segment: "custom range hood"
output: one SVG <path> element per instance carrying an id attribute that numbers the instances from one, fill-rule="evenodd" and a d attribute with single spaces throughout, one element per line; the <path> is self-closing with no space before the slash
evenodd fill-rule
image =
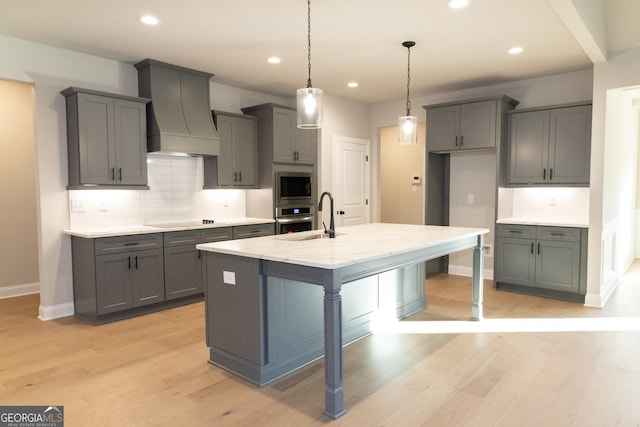
<path id="1" fill-rule="evenodd" d="M 147 106 L 147 151 L 168 154 L 187 154 L 197 156 L 217 156 L 220 152 L 220 139 L 214 126 L 211 113 L 209 91 L 209 81 L 211 74 L 185 68 L 149 59 L 146 59 L 134 65 L 138 71 L 138 79 L 139 95 L 151 99 Z"/>

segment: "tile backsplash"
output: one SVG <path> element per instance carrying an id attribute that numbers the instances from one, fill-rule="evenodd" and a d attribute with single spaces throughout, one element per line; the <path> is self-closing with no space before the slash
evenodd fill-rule
<path id="1" fill-rule="evenodd" d="M 581 187 L 572 188 L 572 187 L 553 188 L 547 187 L 536 187 L 534 188 L 526 188 L 502 189 L 501 190 L 513 192 L 509 195 L 512 211 L 510 217 L 519 218 L 531 218 L 555 220 L 564 220 L 575 222 L 588 223 L 589 219 L 589 188 Z M 501 196 L 501 201 L 507 198 Z"/>
<path id="2" fill-rule="evenodd" d="M 141 225 L 158 223 L 179 222 L 204 219 L 228 219 L 245 217 L 245 190 L 226 189 L 222 190 L 203 190 L 203 159 L 198 157 L 157 155 L 149 153 L 147 157 L 149 190 L 114 190 L 100 189 L 68 191 L 70 219 L 69 223 L 70 229 L 77 229 Z"/>

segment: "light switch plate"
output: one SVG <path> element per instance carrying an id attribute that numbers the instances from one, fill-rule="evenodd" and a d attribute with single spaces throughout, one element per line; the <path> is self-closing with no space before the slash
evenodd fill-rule
<path id="1" fill-rule="evenodd" d="M 235 272 L 227 271 L 223 271 L 223 280 L 225 284 L 236 285 L 236 279 Z"/>

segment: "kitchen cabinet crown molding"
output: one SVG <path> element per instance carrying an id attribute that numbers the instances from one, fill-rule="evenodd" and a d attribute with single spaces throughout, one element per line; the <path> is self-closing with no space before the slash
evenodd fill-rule
<path id="1" fill-rule="evenodd" d="M 450 101 L 439 103 L 432 104 L 428 104 L 423 106 L 424 109 L 457 105 L 464 104 L 494 100 L 507 103 L 515 108 L 519 103 L 519 101 L 509 96 L 505 95 L 498 95 L 496 96 L 490 96 L 474 98 L 455 100 L 457 101 Z"/>

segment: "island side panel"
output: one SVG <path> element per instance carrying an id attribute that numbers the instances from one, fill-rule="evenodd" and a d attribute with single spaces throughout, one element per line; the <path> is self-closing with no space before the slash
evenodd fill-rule
<path id="1" fill-rule="evenodd" d="M 210 362 L 260 385 L 262 381 L 260 377 L 260 366 L 264 364 L 264 328 L 262 303 L 263 299 L 263 280 L 259 273 L 259 260 L 217 253 L 206 252 L 206 293 L 205 298 L 207 343 L 210 348 Z"/>

